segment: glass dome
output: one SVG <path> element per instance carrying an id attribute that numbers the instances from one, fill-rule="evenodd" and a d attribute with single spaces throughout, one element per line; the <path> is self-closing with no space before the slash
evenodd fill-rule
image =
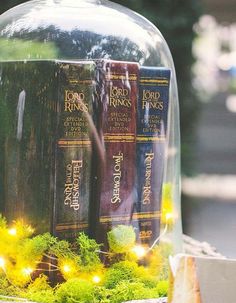
<path id="1" fill-rule="evenodd" d="M 11 226 L 22 224 L 32 225 L 37 235 L 50 231 L 53 235 L 73 242 L 75 234 L 83 231 L 103 245 L 99 254 L 107 268 L 114 266 L 116 252 L 123 262 L 128 262 L 130 246 L 138 255 L 143 254 L 145 260 L 138 259 L 137 266 L 148 267 L 156 251 L 161 245 L 168 246 L 164 257 L 182 251 L 182 237 L 180 203 L 180 148 L 178 96 L 174 64 L 167 43 L 156 27 L 142 16 L 120 5 L 104 0 L 33 0 L 13 8 L 0 16 L 0 162 L 2 168 L 0 174 L 0 211 Z M 143 107 L 137 105 L 141 95 Z M 85 206 L 80 206 L 78 195 Z M 71 190 L 69 180 L 75 188 Z M 59 219 L 65 223 L 57 225 Z M 88 97 L 93 101 L 86 104 Z M 145 192 L 148 202 L 144 202 Z M 81 156 L 85 161 L 79 162 Z M 108 111 L 112 103 L 113 109 Z M 62 276 L 67 280 L 66 273 Z M 62 201 L 63 206 L 58 205 Z"/>

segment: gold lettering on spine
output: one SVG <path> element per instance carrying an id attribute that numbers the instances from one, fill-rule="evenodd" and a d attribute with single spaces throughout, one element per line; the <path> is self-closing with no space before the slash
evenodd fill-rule
<path id="1" fill-rule="evenodd" d="M 121 168 L 123 160 L 124 160 L 123 153 L 119 152 L 119 154 L 114 156 L 113 157 L 114 162 L 113 177 L 113 195 L 111 201 L 112 205 L 113 204 L 121 203 L 120 193 L 120 189 L 122 173 Z"/>
<path id="2" fill-rule="evenodd" d="M 64 111 L 69 112 L 80 111 L 84 112 L 88 112 L 88 105 L 85 101 L 85 94 L 82 92 L 76 92 L 69 90 L 65 90 Z"/>
<path id="3" fill-rule="evenodd" d="M 109 105 L 115 108 L 121 106 L 130 108 L 132 105 L 131 101 L 129 97 L 129 90 L 125 88 L 119 88 L 115 86 L 111 86 L 110 91 Z"/>
<path id="4" fill-rule="evenodd" d="M 143 187 L 142 199 L 142 203 L 145 205 L 150 204 L 151 202 L 151 184 L 152 166 L 152 162 L 154 159 L 154 153 L 146 153 L 145 156 L 145 183 Z"/>
<path id="5" fill-rule="evenodd" d="M 74 211 L 78 211 L 80 208 L 80 202 L 79 198 L 80 198 L 81 169 L 83 166 L 83 161 L 81 160 L 72 160 L 72 162 L 66 166 L 66 180 L 64 192 L 64 205 L 69 206 L 69 207 L 74 209 Z"/>
<path id="6" fill-rule="evenodd" d="M 160 96 L 160 92 L 153 91 L 149 90 L 143 90 L 142 103 L 142 109 L 152 109 L 163 110 L 164 108 L 164 102 L 160 100 L 161 94 Z"/>

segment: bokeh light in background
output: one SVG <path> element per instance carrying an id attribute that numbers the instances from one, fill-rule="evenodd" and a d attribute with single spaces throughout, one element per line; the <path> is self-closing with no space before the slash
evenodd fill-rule
<path id="1" fill-rule="evenodd" d="M 200 18 L 199 22 L 193 27 L 198 36 L 195 41 L 193 47 L 193 53 L 197 61 L 193 67 L 194 78 L 193 85 L 199 94 L 202 101 L 208 101 L 216 94 L 222 91 L 228 91 L 236 94 L 236 24 L 224 25 L 218 24 L 215 18 L 209 15 L 205 15 Z"/>

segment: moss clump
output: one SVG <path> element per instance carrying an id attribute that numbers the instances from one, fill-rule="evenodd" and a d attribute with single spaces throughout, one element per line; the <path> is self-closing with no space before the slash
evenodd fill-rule
<path id="1" fill-rule="evenodd" d="M 158 296 L 161 297 L 166 297 L 168 293 L 168 290 L 169 282 L 166 280 L 162 281 L 159 281 L 156 288 L 158 293 Z"/>
<path id="2" fill-rule="evenodd" d="M 60 241 L 48 233 L 41 235 L 33 236 L 33 229 L 20 221 L 14 223 L 15 234 L 10 233 L 5 219 L 0 214 L 0 244 L 2 271 L 0 267 L 0 295 L 4 296 L 25 298 L 31 301 L 42 303 L 118 303 L 129 300 L 154 298 L 167 295 L 168 283 L 165 279 L 168 267 L 166 261 L 171 249 L 167 244 L 161 244 L 148 253 L 147 257 L 142 260 L 146 267 L 139 264 L 138 257 L 131 251 L 135 244 L 135 234 L 132 226 L 118 226 L 108 233 L 110 248 L 107 267 L 104 266 L 99 257 L 100 245 L 83 233 L 79 234 L 76 243 L 71 244 L 66 241 Z M 50 264 L 62 283 L 54 288 L 50 286 L 48 279 L 44 274 L 38 277 L 38 273 L 43 271 L 47 272 Z"/>
<path id="3" fill-rule="evenodd" d="M 109 232 L 108 233 L 108 241 L 111 252 L 119 254 L 123 254 L 129 252 L 133 247 L 135 245 L 136 237 L 134 230 L 135 229 L 131 226 L 119 225 L 113 229 Z"/>
<path id="4" fill-rule="evenodd" d="M 93 303 L 112 303 L 111 298 L 113 290 L 108 289 L 103 286 L 98 286 L 100 287 L 95 287 L 95 294 Z"/>
<path id="5" fill-rule="evenodd" d="M 128 283 L 126 281 L 122 281 L 124 282 L 119 283 L 113 291 L 111 296 L 110 298 L 110 302 L 115 303 L 120 303 L 131 300 L 135 300 L 148 299 L 157 298 L 158 296 L 157 290 L 148 288 L 142 283 L 138 282 L 134 282 Z"/>
<path id="6" fill-rule="evenodd" d="M 100 246 L 95 240 L 87 238 L 89 237 L 83 233 L 80 233 L 80 234 L 77 239 L 77 243 L 82 267 L 85 271 L 95 271 L 101 269 L 102 265 L 101 261 L 99 257 Z"/>
<path id="7" fill-rule="evenodd" d="M 24 260 L 31 260 L 31 262 L 38 262 L 41 260 L 44 253 L 47 250 L 48 246 L 48 236 L 49 235 L 45 234 L 44 235 L 40 235 L 35 237 L 31 239 L 25 239 L 22 245 L 19 246 L 19 252 L 17 255 L 17 262 L 22 264 L 23 261 L 24 263 Z"/>
<path id="8" fill-rule="evenodd" d="M 0 295 L 5 296 L 19 296 L 19 291 L 18 287 L 15 286 L 10 284 L 8 280 L 4 277 L 1 277 L 0 280 Z"/>
<path id="9" fill-rule="evenodd" d="M 25 293 L 26 294 L 23 294 L 24 297 L 32 301 L 42 303 L 52 303 L 56 302 L 56 296 L 55 296 L 53 288 L 51 288 L 48 282 L 48 278 L 46 276 L 42 275 L 30 284 L 29 285 Z"/>
<path id="10" fill-rule="evenodd" d="M 60 241 L 57 238 L 50 236 L 49 240 L 48 249 L 49 254 L 56 256 L 58 259 L 62 259 L 64 258 L 72 260 L 79 265 L 80 263 L 80 258 L 73 250 L 72 252 L 71 244 L 64 240 Z"/>
<path id="11" fill-rule="evenodd" d="M 56 291 L 55 296 L 56 294 L 57 302 L 60 303 L 73 303 L 77 302 L 82 303 L 90 303 L 94 302 L 95 292 L 95 288 L 93 284 L 86 280 L 83 280 L 78 278 L 74 278 L 60 285 Z"/>
<path id="12" fill-rule="evenodd" d="M 116 263 L 108 269 L 105 275 L 104 280 L 104 284 L 106 288 L 110 289 L 114 288 L 122 281 L 128 281 L 130 282 L 135 281 L 142 278 L 142 276 L 143 270 L 140 270 L 144 267 L 139 267 L 136 262 L 128 261 L 122 261 L 118 263 Z"/>

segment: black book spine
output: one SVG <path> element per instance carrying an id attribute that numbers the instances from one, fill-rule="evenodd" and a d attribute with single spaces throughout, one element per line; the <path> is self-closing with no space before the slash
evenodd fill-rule
<path id="1" fill-rule="evenodd" d="M 37 233 L 46 232 L 50 231 L 52 203 L 53 195 L 53 155 L 55 139 L 55 124 L 57 112 L 53 89 L 55 81 L 55 61 L 30 61 L 1 62 L 0 107 L 0 112 L 4 113 L 5 118 L 1 120 L 0 149 L 1 161 L 3 169 L 0 173 L 1 198 L 1 212 L 6 216 L 8 221 L 22 220 L 34 227 Z"/>
<path id="2" fill-rule="evenodd" d="M 58 130 L 56 148 L 55 175 L 54 219 L 54 234 L 60 238 L 70 240 L 75 239 L 80 231 L 88 232 L 90 199 L 91 195 L 90 181 L 91 177 L 92 146 L 89 119 L 93 114 L 94 80 L 95 67 L 93 62 L 76 62 L 70 63 L 62 62 L 58 62 L 58 81 L 59 101 Z"/>

